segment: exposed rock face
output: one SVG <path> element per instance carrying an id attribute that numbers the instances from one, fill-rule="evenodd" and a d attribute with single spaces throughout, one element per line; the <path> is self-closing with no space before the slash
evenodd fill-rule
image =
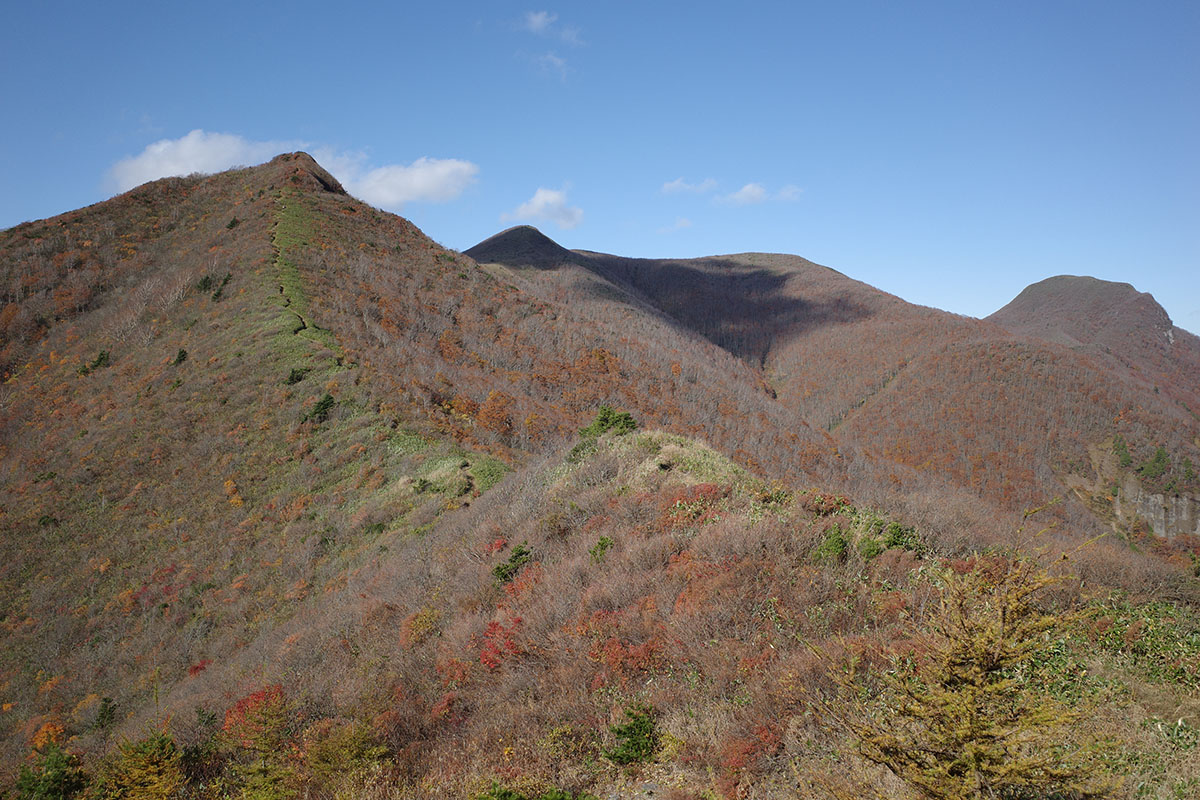
<path id="1" fill-rule="evenodd" d="M 1133 475 L 1125 475 L 1118 495 L 1114 500 L 1114 511 L 1120 519 L 1131 520 L 1137 515 L 1148 522 L 1154 534 L 1163 537 L 1171 537 L 1184 534 L 1200 535 L 1200 499 L 1185 495 L 1173 495 L 1153 494 L 1144 490 Z"/>

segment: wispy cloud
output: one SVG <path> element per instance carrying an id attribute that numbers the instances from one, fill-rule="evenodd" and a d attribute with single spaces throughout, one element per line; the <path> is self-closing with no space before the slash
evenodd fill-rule
<path id="1" fill-rule="evenodd" d="M 502 214 L 501 219 L 505 221 L 514 220 L 550 221 L 563 229 L 575 228 L 582 222 L 583 212 L 581 208 L 568 205 L 566 192 L 562 190 L 555 190 L 539 187 L 531 198 L 516 208 L 513 212 Z"/>
<path id="2" fill-rule="evenodd" d="M 693 223 L 691 220 L 683 217 L 678 217 L 673 224 L 657 229 L 658 234 L 668 234 L 692 227 Z"/>
<path id="3" fill-rule="evenodd" d="M 517 24 L 517 29 L 534 35 L 543 39 L 555 40 L 571 46 L 578 46 L 584 44 L 577 27 L 559 23 L 558 14 L 548 11 L 526 11 Z M 571 70 L 568 59 L 555 50 L 550 50 L 544 53 L 533 55 L 518 52 L 518 57 L 526 59 L 543 73 L 556 76 L 565 83 Z"/>
<path id="4" fill-rule="evenodd" d="M 365 154 L 317 147 L 312 149 L 313 156 L 340 181 L 350 193 L 373 205 L 396 211 L 411 203 L 443 203 L 455 199 L 474 182 L 479 171 L 478 165 L 461 159 L 418 158 L 410 164 L 370 165 Z M 215 133 L 195 130 L 177 139 L 164 139 L 147 146 L 142 153 L 121 160 L 109 170 L 109 180 L 119 192 L 161 177 L 218 172 L 235 166 L 261 163 L 279 153 L 313 146 L 299 141 L 253 141 L 235 134 Z"/>
<path id="5" fill-rule="evenodd" d="M 683 177 L 677 179 L 663 184 L 661 188 L 662 193 L 666 194 L 683 193 L 694 193 L 698 194 L 710 192 L 716 188 L 717 182 L 711 178 L 707 178 L 697 183 L 688 183 Z"/>
<path id="6" fill-rule="evenodd" d="M 791 202 L 798 199 L 803 190 L 798 186 L 791 184 L 787 184 L 774 193 L 768 191 L 763 184 L 751 181 L 736 191 L 726 195 L 719 196 L 714 200 L 720 204 L 739 206 L 756 205 L 771 201 Z"/>
<path id="7" fill-rule="evenodd" d="M 546 32 L 557 19 L 557 15 L 547 11 L 530 11 L 525 13 L 524 20 L 524 25 L 525 29 L 531 32 L 541 34 Z"/>
<path id="8" fill-rule="evenodd" d="M 567 61 L 553 52 L 545 53 L 532 59 L 540 68 L 546 72 L 556 74 L 561 80 L 565 81 L 567 77 L 568 69 Z"/>
<path id="9" fill-rule="evenodd" d="M 719 198 L 721 202 L 731 205 L 752 205 L 764 203 L 768 196 L 765 188 L 762 184 L 756 183 L 748 183 L 738 190 L 732 193 Z"/>
<path id="10" fill-rule="evenodd" d="M 575 26 L 558 24 L 558 15 L 548 11 L 527 11 L 522 18 L 521 28 L 537 35 L 558 39 L 570 45 L 583 45 L 579 28 Z"/>

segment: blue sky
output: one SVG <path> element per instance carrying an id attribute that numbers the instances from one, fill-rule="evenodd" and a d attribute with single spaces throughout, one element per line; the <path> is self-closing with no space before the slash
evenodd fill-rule
<path id="1" fill-rule="evenodd" d="M 107 198 L 128 185 L 172 172 L 210 171 L 302 148 L 318 156 L 357 196 L 410 218 L 438 242 L 461 250 L 518 221 L 533 223 L 565 246 L 645 257 L 685 257 L 756 250 L 799 254 L 917 303 L 980 317 L 1000 307 L 1031 282 L 1060 273 L 1124 281 L 1153 294 L 1182 328 L 1200 330 L 1200 2 L 1006 1 L 1002 2 L 626 3 L 309 3 L 31 2 L 9 7 L 0 70 L 7 122 L 0 129 L 0 227 L 52 215 Z"/>

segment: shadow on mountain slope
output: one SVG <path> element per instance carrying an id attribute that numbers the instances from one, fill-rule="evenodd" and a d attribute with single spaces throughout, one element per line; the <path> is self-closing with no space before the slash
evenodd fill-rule
<path id="1" fill-rule="evenodd" d="M 789 281 L 800 273 L 794 268 L 770 268 L 728 257 L 677 260 L 635 259 L 585 251 L 569 251 L 531 226 L 518 226 L 502 232 L 464 252 L 478 262 L 545 271 L 573 265 L 596 274 L 638 300 L 754 366 L 762 367 L 772 351 L 791 338 L 821 325 L 850 323 L 871 316 L 872 310 L 852 299 L 849 294 L 830 297 L 801 296 L 795 291 L 788 291 Z M 588 290 L 600 299 L 632 303 L 603 284 L 592 284 Z"/>
<path id="2" fill-rule="evenodd" d="M 845 296 L 819 299 L 799 296 L 786 290 L 791 275 L 764 268 L 754 268 L 727 258 L 710 258 L 692 261 L 624 259 L 613 257 L 587 257 L 592 268 L 610 280 L 625 285 L 643 296 L 672 318 L 726 350 L 756 366 L 763 366 L 771 352 L 788 340 L 820 326 L 850 323 L 870 317 L 870 309 Z"/>

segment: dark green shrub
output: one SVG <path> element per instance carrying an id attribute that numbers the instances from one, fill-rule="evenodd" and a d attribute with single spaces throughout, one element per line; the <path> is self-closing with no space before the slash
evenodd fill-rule
<path id="1" fill-rule="evenodd" d="M 186 350 L 182 348 L 180 348 L 177 353 L 176 357 L 172 363 L 173 366 L 177 366 L 181 364 L 187 360 L 188 354 Z"/>
<path id="2" fill-rule="evenodd" d="M 292 368 L 288 376 L 285 381 L 285 385 L 294 385 L 302 381 L 311 370 L 310 368 Z"/>
<path id="3" fill-rule="evenodd" d="M 890 522 L 884 530 L 882 544 L 885 549 L 899 548 L 911 551 L 919 551 L 921 546 L 915 528 L 904 526 L 897 522 Z"/>
<path id="4" fill-rule="evenodd" d="M 595 419 L 589 426 L 580 430 L 580 436 L 588 438 L 595 438 L 604 433 L 611 431 L 616 435 L 624 435 L 637 429 L 638 424 L 628 412 L 618 412 L 606 405 L 602 405 L 599 410 Z"/>
<path id="5" fill-rule="evenodd" d="M 1169 455 L 1164 448 L 1160 446 L 1156 449 L 1155 453 L 1151 459 L 1143 463 L 1138 469 L 1139 474 L 1145 479 L 1152 480 L 1159 478 L 1170 469 Z"/>
<path id="6" fill-rule="evenodd" d="M 876 557 L 885 550 L 884 546 L 877 540 L 871 537 L 864 537 L 858 543 L 858 549 L 863 558 L 868 561 Z"/>
<path id="7" fill-rule="evenodd" d="M 35 752 L 32 764 L 22 765 L 15 787 L 17 800 L 67 800 L 77 795 L 85 788 L 87 781 L 76 757 L 63 750 L 57 743 L 49 742 Z"/>
<path id="8" fill-rule="evenodd" d="M 218 302 L 222 299 L 225 286 L 228 284 L 232 277 L 232 273 L 227 273 L 215 290 L 212 295 L 212 299 L 214 302 Z"/>
<path id="9" fill-rule="evenodd" d="M 116 716 L 116 705 L 110 696 L 102 698 L 97 712 L 96 717 L 91 726 L 94 730 L 104 730 L 108 728 L 115 722 Z"/>
<path id="10" fill-rule="evenodd" d="M 235 216 L 227 223 L 226 228 L 228 229 L 232 229 L 236 227 L 241 221 Z"/>
<path id="11" fill-rule="evenodd" d="M 616 746 L 603 752 L 605 757 L 619 764 L 626 764 L 650 761 L 658 747 L 658 735 L 655 723 L 655 712 L 652 707 L 639 703 L 625 708 L 624 712 L 627 722 L 617 725 L 611 726 L 610 731 L 619 739 Z"/>
<path id="12" fill-rule="evenodd" d="M 319 424 L 326 421 L 332 408 L 336 405 L 336 401 L 331 394 L 327 393 L 321 399 L 316 402 L 310 410 L 303 415 L 301 422 L 313 421 L 314 423 Z"/>
<path id="13" fill-rule="evenodd" d="M 580 430 L 581 441 L 571 450 L 566 459 L 568 463 L 577 464 L 596 451 L 596 441 L 599 436 L 610 431 L 617 436 L 625 435 L 637 429 L 638 424 L 629 413 L 616 411 L 607 405 L 602 405 L 599 410 L 596 417 L 590 425 Z"/>
<path id="14" fill-rule="evenodd" d="M 813 552 L 813 558 L 818 561 L 840 561 L 844 559 L 849 547 L 849 543 L 840 527 L 835 525 L 826 535 L 822 541 Z"/>
<path id="15" fill-rule="evenodd" d="M 199 292 L 206 293 L 212 291 L 213 281 L 212 276 L 205 275 L 196 283 L 196 288 Z"/>
<path id="16" fill-rule="evenodd" d="M 101 350 L 93 361 L 89 364 L 80 367 L 78 371 L 80 375 L 88 375 L 93 371 L 100 368 L 109 366 L 110 362 L 110 353 L 106 350 Z"/>
<path id="17" fill-rule="evenodd" d="M 522 567 L 532 560 L 532 553 L 528 547 L 526 541 L 513 548 L 507 561 L 497 565 L 492 571 L 497 583 L 501 585 L 511 582 Z"/>

